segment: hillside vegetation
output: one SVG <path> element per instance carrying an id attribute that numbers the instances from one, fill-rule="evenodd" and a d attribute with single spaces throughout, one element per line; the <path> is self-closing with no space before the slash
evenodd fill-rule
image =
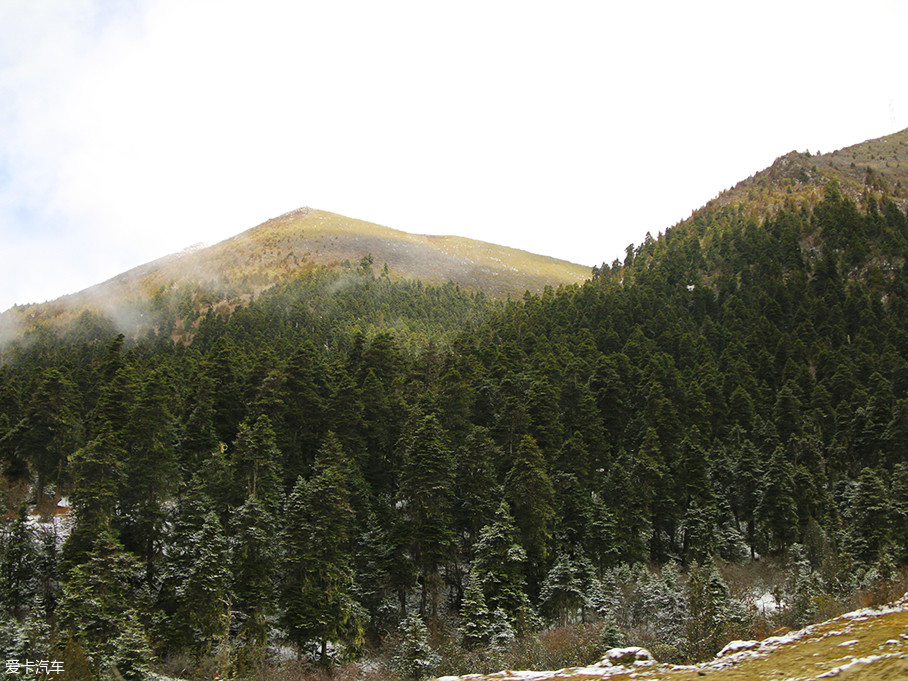
<path id="1" fill-rule="evenodd" d="M 591 664 L 609 647 L 644 646 L 663 664 L 688 664 L 710 659 L 733 639 L 761 639 L 781 626 L 796 629 L 892 595 L 908 564 L 908 221 L 899 198 L 867 183 L 859 193 L 833 178 L 816 176 L 813 201 L 715 203 L 595 271 L 590 280 L 501 302 L 457 285 L 397 279 L 366 257 L 343 268 L 315 265 L 274 281 L 246 300 L 237 292 L 208 299 L 191 286 L 160 291 L 146 301 L 147 332 L 126 336 L 103 314 L 84 312 L 61 330 L 40 324 L 6 346 L 0 359 L 0 458 L 5 512 L 0 553 L 0 646 L 18 656 L 64 659 L 79 679 L 146 679 L 150 668 L 184 678 L 290 679 L 351 664 L 351 674 L 398 678 Z M 60 497 L 71 502 L 70 528 L 55 535 L 33 515 L 51 516 Z M 241 239 L 228 251 L 246 263 Z M 268 261 L 250 245 L 248 259 Z"/>
<path id="2" fill-rule="evenodd" d="M 757 641 L 738 641 L 730 643 L 715 659 L 695 666 L 658 664 L 637 652 L 638 661 L 633 661 L 634 654 L 617 649 L 594 666 L 569 668 L 550 672 L 521 672 L 503 671 L 492 674 L 445 677 L 442 681 L 631 681 L 697 681 L 705 677 L 717 681 L 781 681 L 786 678 L 808 681 L 831 678 L 854 681 L 895 681 L 908 677 L 908 603 L 904 600 L 893 607 L 859 610 L 798 631 Z"/>

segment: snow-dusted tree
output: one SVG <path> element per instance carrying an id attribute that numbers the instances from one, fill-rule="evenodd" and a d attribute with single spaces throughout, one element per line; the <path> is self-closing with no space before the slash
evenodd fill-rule
<path id="1" fill-rule="evenodd" d="M 71 456 L 71 469 L 74 481 L 72 499 L 75 518 L 75 525 L 64 546 L 63 553 L 64 567 L 82 563 L 98 535 L 110 531 L 110 519 L 113 513 L 122 472 L 122 463 L 127 456 L 118 439 L 109 429 L 106 429 Z"/>
<path id="2" fill-rule="evenodd" d="M 822 580 L 819 575 L 812 567 L 804 549 L 800 544 L 794 544 L 790 549 L 788 569 L 784 589 L 785 613 L 788 619 L 789 626 L 798 627 L 808 624 L 814 619 L 818 611 L 818 604 L 823 592 Z"/>
<path id="3" fill-rule="evenodd" d="M 488 608 L 493 612 L 500 609 L 517 630 L 523 632 L 529 625 L 529 601 L 525 591 L 524 571 L 526 563 L 526 553 L 517 538 L 517 531 L 507 502 L 502 501 L 496 512 L 495 521 L 481 530 L 479 540 L 475 546 L 475 556 L 472 567 L 472 572 L 478 575 Z"/>
<path id="4" fill-rule="evenodd" d="M 209 510 L 208 499 L 192 489 L 181 501 L 175 510 L 173 531 L 165 550 L 165 557 L 160 573 L 161 585 L 158 597 L 160 607 L 164 614 L 159 624 L 162 636 L 171 648 L 187 650 L 197 654 L 207 653 L 222 640 L 228 628 L 231 599 L 229 563 L 226 538 L 217 515 Z"/>
<path id="5" fill-rule="evenodd" d="M 94 674 L 104 679 L 122 678 L 131 681 L 147 679 L 147 664 L 152 655 L 141 623 L 140 616 L 134 606 L 137 601 L 136 585 L 140 579 L 141 569 L 137 563 L 107 531 L 96 537 L 83 562 L 73 567 L 67 575 L 59 608 L 59 626 L 65 641 L 68 636 L 77 641 L 87 657 Z"/>
<path id="6" fill-rule="evenodd" d="M 547 574 L 542 586 L 539 599 L 543 611 L 563 626 L 583 618 L 585 594 L 589 585 L 589 577 L 592 571 L 584 559 L 571 556 L 566 553 L 561 553 Z"/>
<path id="7" fill-rule="evenodd" d="M 36 576 L 36 565 L 37 559 L 34 533 L 29 525 L 26 507 L 22 504 L 16 518 L 0 533 L 0 608 L 6 617 L 0 619 L 22 620 L 30 609 L 34 607 L 33 599 L 37 591 Z"/>
<path id="8" fill-rule="evenodd" d="M 793 467 L 787 458 L 784 448 L 780 445 L 774 451 L 763 478 L 762 492 L 756 514 L 760 527 L 763 548 L 768 552 L 779 553 L 792 544 L 797 537 L 797 525 L 798 521 L 797 508 L 794 496 L 795 484 Z"/>
<path id="9" fill-rule="evenodd" d="M 625 646 L 627 641 L 626 634 L 618 625 L 614 614 L 608 613 L 603 617 L 602 626 L 599 637 L 601 650 L 608 650 Z"/>
<path id="10" fill-rule="evenodd" d="M 659 642 L 673 647 L 679 650 L 683 647 L 685 640 L 685 624 L 687 617 L 687 601 L 679 569 L 675 563 L 668 563 L 662 567 L 660 574 L 650 574 L 643 587 L 641 613 L 644 621 L 648 623 L 650 634 Z"/>
<path id="11" fill-rule="evenodd" d="M 511 506 L 521 543 L 526 552 L 527 560 L 526 574 L 531 592 L 540 587 L 544 575 L 544 565 L 548 553 L 555 515 L 554 506 L 554 491 L 542 451 L 536 441 L 528 436 L 523 436 L 514 456 L 514 462 L 505 479 L 505 497 Z"/>
<path id="12" fill-rule="evenodd" d="M 125 548 L 140 557 L 145 566 L 148 582 L 153 582 L 156 563 L 159 556 L 165 517 L 164 501 L 169 498 L 176 486 L 178 470 L 174 450 L 174 421 L 167 403 L 172 390 L 159 371 L 155 372 L 133 389 L 138 393 L 129 411 L 122 437 L 127 456 L 122 467 L 123 474 L 118 497 L 119 511 L 114 521 Z"/>
<path id="13" fill-rule="evenodd" d="M 412 613 L 401 625 L 399 631 L 401 638 L 392 657 L 392 666 L 403 678 L 417 680 L 429 677 L 440 661 L 440 657 L 433 651 L 428 642 L 428 632 L 422 618 L 416 613 Z"/>
<path id="14" fill-rule="evenodd" d="M 880 476 L 871 468 L 864 468 L 861 472 L 853 493 L 848 511 L 851 522 L 847 533 L 848 545 L 855 558 L 867 565 L 873 564 L 888 547 L 891 540 L 891 522 L 892 512 L 889 491 Z"/>
<path id="15" fill-rule="evenodd" d="M 371 510 L 367 515 L 364 529 L 358 535 L 355 542 L 354 558 L 356 574 L 354 587 L 356 599 L 368 615 L 368 627 L 373 632 L 385 632 L 397 621 L 396 605 L 392 602 L 393 588 L 392 574 L 395 568 L 401 568 L 393 562 L 393 549 L 388 531 L 380 522 L 376 513 Z"/>
<path id="16" fill-rule="evenodd" d="M 472 648 L 487 644 L 491 639 L 494 632 L 493 621 L 493 616 L 487 607 L 478 573 L 474 572 L 468 580 L 460 610 L 460 623 L 459 632 L 466 647 Z"/>
<path id="17" fill-rule="evenodd" d="M 255 496 L 266 510 L 273 512 L 277 510 L 279 505 L 281 489 L 280 453 L 276 444 L 276 436 L 270 420 L 267 415 L 261 415 L 253 423 L 248 418 L 241 423 L 234 443 L 231 464 L 234 480 L 234 493 L 239 500 Z"/>
<path id="18" fill-rule="evenodd" d="M 892 536 L 896 558 L 901 562 L 908 562 L 908 463 L 901 463 L 896 465 L 893 472 L 891 485 L 892 513 L 891 517 L 893 530 Z"/>
<path id="19" fill-rule="evenodd" d="M 713 562 L 703 564 L 695 563 L 691 565 L 688 576 L 687 589 L 688 612 L 687 631 L 687 652 L 694 660 L 701 660 L 715 655 L 725 642 L 723 636 L 727 623 L 740 618 L 742 612 L 740 608 L 736 608 L 727 586 Z"/>
<path id="20" fill-rule="evenodd" d="M 445 436 L 436 416 L 432 413 L 422 417 L 415 413 L 414 420 L 401 439 L 403 464 L 399 494 L 400 508 L 410 527 L 410 552 L 419 571 L 422 588 L 421 610 L 425 612 L 427 601 L 431 606 L 431 615 L 434 620 L 437 616 L 442 583 L 440 572 L 443 565 L 452 559 L 454 546 L 453 500 L 454 459 L 445 442 Z"/>

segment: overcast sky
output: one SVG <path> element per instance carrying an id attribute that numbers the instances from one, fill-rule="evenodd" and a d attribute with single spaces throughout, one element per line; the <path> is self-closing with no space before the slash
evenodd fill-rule
<path id="1" fill-rule="evenodd" d="M 213 243 L 304 204 L 415 233 L 458 234 L 592 265 L 620 257 L 625 247 L 678 222 L 711 198 L 793 149 L 825 152 L 908 127 L 908 2 L 903 0 L 714 2 L 506 1 L 411 2 L 131 0 L 0 0 L 0 311 L 15 303 L 38 302 L 89 286 L 134 266 L 198 242 Z"/>

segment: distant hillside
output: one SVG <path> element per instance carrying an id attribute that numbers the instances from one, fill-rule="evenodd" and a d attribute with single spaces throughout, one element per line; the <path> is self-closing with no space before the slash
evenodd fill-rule
<path id="1" fill-rule="evenodd" d="M 183 285 L 224 294 L 238 301 L 246 300 L 269 286 L 318 266 L 359 266 L 364 257 L 371 257 L 376 274 L 386 266 L 391 279 L 417 279 L 436 285 L 452 282 L 470 290 L 481 291 L 491 298 L 520 297 L 525 291 L 540 292 L 546 286 L 581 283 L 591 275 L 588 267 L 507 247 L 454 236 L 416 235 L 322 211 L 301 207 L 212 246 L 194 248 L 150 262 L 87 289 L 44 304 L 18 306 L 17 311 L 22 319 L 53 319 L 89 307 L 105 313 L 123 314 L 122 308 Z"/>

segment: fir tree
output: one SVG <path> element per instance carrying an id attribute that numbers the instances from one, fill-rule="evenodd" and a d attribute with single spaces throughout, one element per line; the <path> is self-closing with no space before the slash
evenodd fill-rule
<path id="1" fill-rule="evenodd" d="M 161 375 L 154 373 L 138 387 L 136 398 L 124 427 L 123 440 L 127 455 L 122 467 L 123 475 L 118 497 L 120 510 L 116 524 L 120 531 L 120 538 L 126 548 L 138 556 L 144 563 L 149 584 L 154 580 L 154 567 L 159 553 L 165 516 L 164 503 L 177 487 L 177 468 L 173 443 L 174 439 L 173 418 L 168 407 L 166 383 Z"/>
<path id="2" fill-rule="evenodd" d="M 271 512 L 276 511 L 279 504 L 282 476 L 280 469 L 280 453 L 277 448 L 275 433 L 270 420 L 266 415 L 261 415 L 252 423 L 248 418 L 240 424 L 233 450 L 231 461 L 234 483 L 234 500 L 255 497 L 264 508 Z"/>
<path id="3" fill-rule="evenodd" d="M 94 674 L 106 678 L 123 678 L 132 681 L 146 680 L 151 653 L 139 613 L 134 606 L 138 601 L 136 586 L 140 573 L 140 567 L 108 532 L 103 532 L 96 537 L 84 561 L 70 570 L 65 581 L 59 609 L 59 620 L 61 631 L 77 640 L 88 659 Z"/>
<path id="4" fill-rule="evenodd" d="M 22 621 L 29 610 L 34 606 L 32 601 L 37 592 L 36 576 L 37 558 L 34 534 L 29 525 L 26 507 L 23 503 L 19 509 L 17 516 L 4 530 L 0 536 L 0 607 L 11 620 Z"/>
<path id="5" fill-rule="evenodd" d="M 545 561 L 548 555 L 549 543 L 552 536 L 554 517 L 554 489 L 546 468 L 545 460 L 539 447 L 531 437 L 524 435 L 515 454 L 514 463 L 505 480 L 505 496 L 513 512 L 521 543 L 527 555 L 527 574 L 530 591 L 535 592 L 544 577 Z"/>
<path id="6" fill-rule="evenodd" d="M 421 610 L 425 611 L 427 601 L 431 606 L 430 617 L 437 618 L 441 586 L 440 570 L 453 556 L 454 541 L 453 522 L 453 458 L 445 442 L 444 434 L 434 413 L 418 417 L 408 433 L 402 438 L 403 464 L 399 494 L 402 512 L 408 523 L 411 537 L 410 549 L 419 571 L 422 588 Z"/>
<path id="7" fill-rule="evenodd" d="M 473 572 L 468 580 L 460 612 L 460 623 L 459 632 L 466 647 L 473 648 L 486 644 L 492 639 L 494 632 L 494 622 L 493 615 L 487 607 L 478 573 Z"/>
<path id="8" fill-rule="evenodd" d="M 585 594 L 590 591 L 589 577 L 592 571 L 591 566 L 582 558 L 578 559 L 562 552 L 546 576 L 541 589 L 539 598 L 542 610 L 547 613 L 562 626 L 584 619 Z"/>
<path id="9" fill-rule="evenodd" d="M 414 613 L 403 621 L 399 629 L 400 639 L 392 659 L 392 666 L 403 678 L 415 681 L 429 677 L 441 660 L 428 644 L 428 633 L 425 624 L 418 614 Z"/>
<path id="10" fill-rule="evenodd" d="M 851 522 L 848 532 L 848 543 L 855 558 L 866 564 L 873 564 L 888 547 L 891 539 L 891 507 L 888 489 L 875 471 L 869 468 L 863 468 L 855 488 L 849 511 Z"/>
<path id="11" fill-rule="evenodd" d="M 493 613 L 501 609 L 510 623 L 521 633 L 526 631 L 529 626 L 529 600 L 525 591 L 525 580 L 526 552 L 519 543 L 516 528 L 507 503 L 503 501 L 499 506 L 493 523 L 483 528 L 475 548 L 475 556 L 471 571 L 480 581 L 488 608 Z"/>
<path id="12" fill-rule="evenodd" d="M 779 553 L 797 539 L 797 509 L 793 493 L 795 484 L 792 467 L 787 459 L 783 448 L 779 445 L 774 452 L 765 473 L 760 501 L 756 513 L 762 528 L 766 548 L 770 552 Z"/>
<path id="13" fill-rule="evenodd" d="M 234 617 L 240 621 L 239 639 L 244 642 L 252 657 L 263 655 L 267 641 L 269 618 L 273 611 L 275 566 L 277 558 L 276 531 L 274 518 L 254 495 L 233 513 L 230 524 L 231 534 L 228 544 L 230 549 Z"/>
<path id="14" fill-rule="evenodd" d="M 165 556 L 160 573 L 161 585 L 158 597 L 158 606 L 163 614 L 158 623 L 161 636 L 171 649 L 187 651 L 195 655 L 207 654 L 221 641 L 228 629 L 232 599 L 227 542 L 218 516 L 210 510 L 210 501 L 195 489 L 190 489 L 176 509 L 174 526 L 165 552 Z"/>
<path id="15" fill-rule="evenodd" d="M 318 641 L 321 664 L 328 666 L 327 645 L 329 641 L 345 642 L 357 647 L 362 637 L 362 612 L 354 597 L 354 575 L 351 545 L 354 529 L 354 515 L 350 499 L 350 482 L 353 475 L 351 465 L 339 441 L 330 432 L 316 460 L 312 480 L 299 478 L 285 505 L 285 528 L 282 540 L 283 557 L 282 562 L 281 604 L 283 608 L 282 620 L 295 644 L 301 648 L 310 641 Z"/>

